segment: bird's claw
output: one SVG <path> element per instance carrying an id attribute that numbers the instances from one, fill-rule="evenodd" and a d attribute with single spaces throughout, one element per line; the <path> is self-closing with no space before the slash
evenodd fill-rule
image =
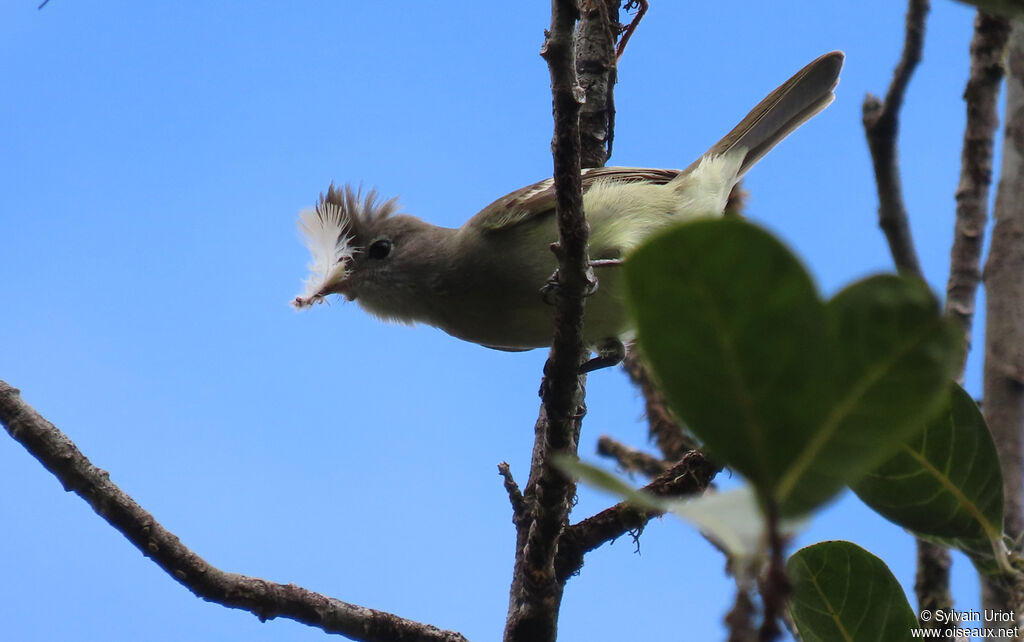
<path id="1" fill-rule="evenodd" d="M 610 337 L 601 342 L 596 348 L 597 356 L 581 364 L 580 369 L 581 374 L 591 372 L 603 368 L 615 366 L 619 364 L 625 359 L 626 351 L 624 344 L 616 337 Z"/>

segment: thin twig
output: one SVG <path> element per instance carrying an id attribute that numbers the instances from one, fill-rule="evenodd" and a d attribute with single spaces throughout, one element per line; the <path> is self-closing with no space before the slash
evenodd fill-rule
<path id="1" fill-rule="evenodd" d="M 662 515 L 662 511 L 642 510 L 622 502 L 567 528 L 560 539 L 558 553 L 555 561 L 557 576 L 564 580 L 579 571 L 583 564 L 585 554 L 631 531 L 642 529 L 650 519 Z M 720 468 L 698 451 L 693 451 L 641 489 L 656 496 L 669 497 L 694 495 L 704 492 Z"/>
<path id="2" fill-rule="evenodd" d="M 598 440 L 597 453 L 603 456 L 613 458 L 623 470 L 630 472 L 638 472 L 649 477 L 655 477 L 665 472 L 669 467 L 668 463 L 649 454 L 632 448 L 621 443 L 607 435 L 603 435 Z"/>
<path id="3" fill-rule="evenodd" d="M 559 240 L 552 248 L 558 258 L 554 337 L 542 386 L 542 407 L 535 429 L 535 443 L 524 501 L 528 517 L 517 528 L 517 546 L 504 639 L 508 642 L 554 642 L 564 583 L 555 576 L 554 563 L 558 539 L 566 525 L 576 489 L 575 482 L 554 465 L 555 456 L 576 456 L 579 432 L 584 411 L 584 378 L 579 369 L 587 355 L 582 338 L 585 293 L 594 285 L 587 252 L 588 230 L 582 207 L 579 120 L 580 106 L 583 96 L 576 79 L 573 30 L 578 16 L 575 0 L 551 0 L 551 27 L 541 52 L 549 67 L 553 100 L 554 132 L 552 145 Z"/>
<path id="4" fill-rule="evenodd" d="M 899 126 L 898 118 L 906 90 L 916 66 L 921 61 L 925 29 L 925 19 L 930 7 L 930 0 L 910 0 L 907 13 L 904 46 L 883 104 L 877 97 L 869 94 L 864 101 L 862 119 L 873 163 L 879 200 L 879 224 L 885 234 L 897 268 L 900 272 L 921 276 L 922 273 L 909 229 L 908 218 L 903 199 L 898 159 L 896 150 Z"/>
<path id="5" fill-rule="evenodd" d="M 455 642 L 466 640 L 460 634 L 402 618 L 396 615 L 347 603 L 291 584 L 286 585 L 216 569 L 192 551 L 110 480 L 108 473 L 94 466 L 68 437 L 22 400 L 18 390 L 0 380 L 0 421 L 12 437 L 21 444 L 70 491 L 75 492 L 91 506 L 94 511 L 121 533 L 136 547 L 178 582 L 203 599 L 228 607 L 250 611 L 262 620 L 283 617 L 357 640 L 383 642 L 400 639 L 407 640 Z"/>
<path id="6" fill-rule="evenodd" d="M 649 8 L 647 0 L 629 0 L 626 4 L 626 10 L 636 8 L 637 12 L 631 21 L 624 29 L 619 41 L 616 51 L 616 59 L 621 58 L 631 37 Z"/>
<path id="7" fill-rule="evenodd" d="M 503 477 L 504 487 L 508 495 L 513 511 L 513 520 L 517 524 L 524 514 L 524 499 L 519 487 L 512 475 L 508 462 L 503 462 L 498 465 L 499 474 Z"/>

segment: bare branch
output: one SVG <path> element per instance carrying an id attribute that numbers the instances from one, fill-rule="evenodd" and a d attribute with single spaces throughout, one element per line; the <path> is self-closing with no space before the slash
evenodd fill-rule
<path id="1" fill-rule="evenodd" d="M 785 570 L 785 542 L 780 532 L 778 506 L 772 501 L 768 501 L 764 509 L 766 520 L 766 533 L 770 555 L 768 565 L 760 579 L 760 592 L 763 604 L 763 619 L 759 634 L 760 642 L 770 642 L 781 636 L 782 631 L 779 621 L 783 618 L 786 602 L 791 591 L 791 586 Z M 738 587 L 741 594 L 743 587 Z"/>
<path id="2" fill-rule="evenodd" d="M 513 510 L 513 519 L 516 524 L 524 515 L 524 500 L 518 485 L 512 475 L 508 462 L 503 462 L 498 465 L 499 474 L 503 477 L 505 490 L 508 494 Z"/>
<path id="3" fill-rule="evenodd" d="M 614 102 L 614 87 L 617 77 L 615 42 L 619 30 L 618 15 L 618 0 L 585 0 L 580 3 L 581 17 L 576 33 L 576 68 L 579 84 L 585 94 L 580 113 L 581 168 L 602 167 L 611 155 L 614 132 L 615 107 Z"/>
<path id="4" fill-rule="evenodd" d="M 907 12 L 904 47 L 883 104 L 877 97 L 869 94 L 864 100 L 862 120 L 873 163 L 879 200 L 879 224 L 885 234 L 897 268 L 900 272 L 921 276 L 922 272 L 910 233 L 907 214 L 903 199 L 897 152 L 897 142 L 899 126 L 898 116 L 906 90 L 915 68 L 921 59 L 925 29 L 925 19 L 930 8 L 930 0 L 910 0 Z"/>
<path id="5" fill-rule="evenodd" d="M 948 609 L 952 607 L 952 596 L 950 588 L 950 571 L 952 560 L 948 549 L 923 540 L 917 539 L 916 572 L 914 589 L 919 611 L 938 609 Z M 921 628 L 945 628 L 940 625 L 935 625 L 929 621 L 920 621 Z"/>
<path id="6" fill-rule="evenodd" d="M 82 454 L 71 440 L 21 399 L 19 391 L 0 380 L 0 421 L 12 437 L 20 443 L 48 470 L 57 477 L 67 491 L 76 493 L 90 505 L 94 511 L 121 533 L 136 547 L 177 581 L 199 597 L 228 607 L 250 611 L 262 620 L 283 617 L 357 640 L 383 642 L 399 639 L 406 640 L 455 642 L 466 640 L 460 634 L 402 618 L 396 615 L 351 604 L 313 592 L 293 584 L 284 585 L 249 576 L 226 572 L 212 566 L 192 551 L 110 480 L 107 472 L 96 467 Z"/>
<path id="7" fill-rule="evenodd" d="M 946 312 L 959 322 L 969 346 L 977 288 L 981 277 L 979 265 L 985 227 L 987 220 L 989 189 L 991 185 L 994 138 L 998 123 L 997 99 L 1004 74 L 1003 62 L 1010 29 L 1009 20 L 991 16 L 979 11 L 975 17 L 974 33 L 970 46 L 971 68 L 964 95 L 967 117 L 961 159 L 961 172 L 956 195 L 957 205 L 950 271 L 947 287 Z"/>
<path id="8" fill-rule="evenodd" d="M 542 386 L 542 407 L 535 429 L 535 442 L 529 479 L 524 494 L 525 519 L 517 524 L 517 546 L 504 639 L 508 642 L 554 642 L 557 634 L 557 622 L 564 585 L 555 574 L 554 560 L 559 537 L 566 525 L 576 489 L 575 482 L 552 464 L 554 456 L 576 456 L 584 403 L 584 377 L 579 370 L 587 354 L 582 338 L 584 297 L 594 284 L 587 253 L 588 229 L 582 207 L 579 118 L 583 94 L 576 80 L 573 30 L 578 16 L 574 0 L 552 0 L 551 27 L 541 51 L 549 67 L 553 100 L 554 132 L 552 144 L 559 242 L 552 247 L 558 258 L 554 337 Z"/>
<path id="9" fill-rule="evenodd" d="M 626 3 L 626 10 L 636 8 L 637 12 L 631 21 L 624 29 L 618 45 L 616 49 L 616 59 L 621 58 L 631 37 L 646 13 L 649 7 L 647 0 L 628 0 Z"/>
<path id="10" fill-rule="evenodd" d="M 582 567 L 585 554 L 633 530 L 642 529 L 650 519 L 660 516 L 663 512 L 637 509 L 624 502 L 618 504 L 567 528 L 560 539 L 556 565 L 558 577 L 564 581 Z M 681 460 L 656 478 L 642 489 L 654 495 L 665 497 L 699 494 L 705 490 L 720 468 L 698 451 L 691 451 Z"/>
<path id="11" fill-rule="evenodd" d="M 639 472 L 649 477 L 655 477 L 663 473 L 669 468 L 669 464 L 647 453 L 629 447 L 606 435 L 599 438 L 597 446 L 597 454 L 615 459 L 619 466 L 623 469 L 630 472 Z"/>
<path id="12" fill-rule="evenodd" d="M 1004 531 L 1018 542 L 1024 528 L 1022 509 L 1022 488 L 1024 484 L 1022 429 L 1024 425 L 1024 23 L 1014 22 L 1009 44 L 1005 132 L 1002 151 L 1002 165 L 993 215 L 995 220 L 989 252 L 984 271 L 986 294 L 986 315 L 983 412 L 997 446 L 1003 477 L 1005 516 Z M 1005 587 L 986 578 L 983 582 L 983 605 L 987 608 L 1020 612 L 1020 586 Z"/>
<path id="13" fill-rule="evenodd" d="M 752 588 L 738 585 L 733 605 L 724 620 L 729 632 L 728 642 L 747 642 L 757 639 L 757 631 L 754 625 L 755 618 L 758 610 L 752 597 Z"/>

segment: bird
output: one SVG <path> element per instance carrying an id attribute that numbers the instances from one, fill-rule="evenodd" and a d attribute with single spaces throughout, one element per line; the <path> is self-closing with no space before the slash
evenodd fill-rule
<path id="1" fill-rule="evenodd" d="M 554 181 L 549 178 L 516 190 L 492 202 L 457 228 L 440 227 L 401 212 L 397 199 L 380 199 L 375 191 L 331 184 L 314 207 L 300 212 L 298 226 L 312 257 L 304 292 L 291 302 L 298 310 L 322 303 L 331 294 L 341 295 L 381 320 L 409 324 L 422 323 L 439 328 L 453 337 L 502 351 L 523 351 L 551 345 L 554 312 L 544 293 L 557 261 L 549 246 L 557 239 Z M 649 236 L 677 222 L 723 215 L 730 192 L 747 171 L 780 141 L 832 102 L 845 55 L 837 50 L 816 58 L 764 98 L 730 131 L 684 170 L 609 166 L 581 171 L 583 207 L 590 229 L 589 250 L 599 285 L 586 302 L 583 335 L 585 345 L 598 354 L 581 369 L 587 371 L 620 362 L 633 330 L 626 306 L 620 263 Z"/>

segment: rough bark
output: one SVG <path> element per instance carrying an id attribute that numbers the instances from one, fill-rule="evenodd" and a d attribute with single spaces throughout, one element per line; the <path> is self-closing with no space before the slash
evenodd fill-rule
<path id="1" fill-rule="evenodd" d="M 960 179 L 956 193 L 956 215 L 945 311 L 960 323 L 967 345 L 970 340 L 977 289 L 981 278 L 980 259 L 988 212 L 989 191 L 992 182 L 994 138 L 999 122 L 997 102 L 1004 73 L 1003 63 L 1009 32 L 1009 20 L 978 12 L 970 48 L 971 68 L 964 96 L 967 114 L 962 150 Z"/>
<path id="2" fill-rule="evenodd" d="M 542 406 L 535 428 L 535 440 L 529 480 L 523 493 L 523 513 L 516 516 L 517 546 L 504 639 L 508 642 L 554 642 L 557 636 L 557 624 L 564 584 L 556 575 L 554 562 L 559 537 L 566 526 L 576 490 L 575 482 L 555 466 L 557 456 L 575 457 L 584 408 L 585 377 L 578 373 L 586 355 L 582 334 L 585 293 L 593 286 L 587 251 L 588 229 L 582 208 L 579 117 L 583 94 L 576 79 L 574 29 L 579 14 L 573 0 L 552 0 L 551 25 L 541 52 L 549 67 L 553 100 L 554 130 L 552 145 L 559 239 L 554 248 L 559 263 L 555 304 L 555 332 L 542 386 Z"/>
<path id="3" fill-rule="evenodd" d="M 614 132 L 614 85 L 616 81 L 617 65 L 615 45 L 620 28 L 618 17 L 618 0 L 584 0 L 580 2 L 581 18 L 576 33 L 576 72 L 585 97 L 580 114 L 581 164 L 583 168 L 602 167 L 611 155 Z"/>
<path id="4" fill-rule="evenodd" d="M 1003 475 L 1005 516 L 1004 531 L 1017 542 L 1024 527 L 1022 515 L 1022 489 L 1024 482 L 1022 467 L 1022 430 L 1024 426 L 1024 25 L 1018 21 L 1013 26 L 1009 47 L 1006 99 L 1006 121 L 1002 152 L 1002 163 L 993 216 L 995 220 L 990 248 L 984 271 L 986 294 L 986 317 L 983 412 L 997 446 Z M 1018 612 L 1022 606 L 1019 589 L 983 578 L 983 608 Z"/>

